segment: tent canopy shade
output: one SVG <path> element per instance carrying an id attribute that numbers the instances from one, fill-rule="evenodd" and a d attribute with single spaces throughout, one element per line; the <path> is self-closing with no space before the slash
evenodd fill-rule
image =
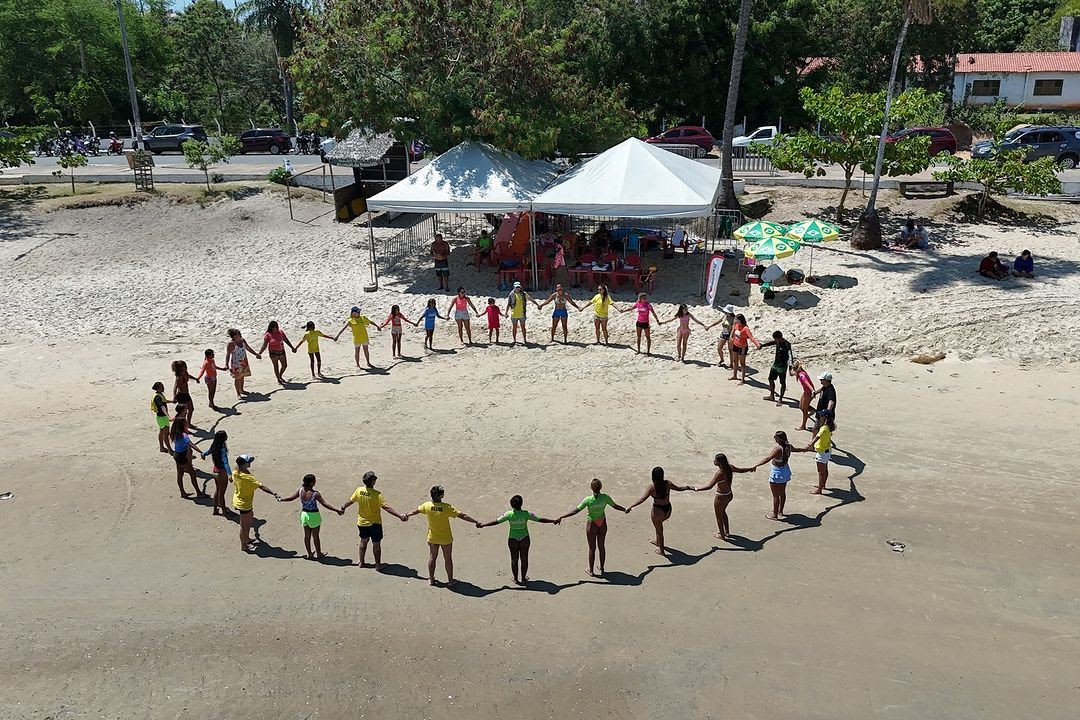
<path id="1" fill-rule="evenodd" d="M 628 218 L 684 218 L 705 217 L 712 214 L 720 191 L 721 170 L 667 151 L 634 138 L 630 138 L 568 171 L 552 186 L 535 197 L 531 207 L 538 212 L 584 216 L 606 216 Z"/>
<path id="2" fill-rule="evenodd" d="M 557 168 L 548 162 L 527 160 L 516 154 L 498 150 L 488 144 L 466 141 L 439 156 L 410 176 L 368 199 L 368 209 L 401 212 L 435 213 L 442 212 L 480 213 L 499 213 L 529 209 L 532 199 L 553 181 L 557 174 Z"/>

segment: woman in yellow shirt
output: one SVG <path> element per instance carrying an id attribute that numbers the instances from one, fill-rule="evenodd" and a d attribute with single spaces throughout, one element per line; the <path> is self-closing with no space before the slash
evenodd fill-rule
<path id="1" fill-rule="evenodd" d="M 600 344 L 601 331 L 602 331 L 604 344 L 607 345 L 609 340 L 607 324 L 609 313 L 609 309 L 613 307 L 617 311 L 622 312 L 622 309 L 615 305 L 606 285 L 600 284 L 597 288 L 597 292 L 589 302 L 593 309 L 594 317 L 594 328 L 596 336 L 596 344 Z M 585 310 L 584 305 L 578 310 Z"/>
<path id="2" fill-rule="evenodd" d="M 253 519 L 253 503 L 255 490 L 259 489 L 274 496 L 280 500 L 280 495 L 258 481 L 250 472 L 250 465 L 255 460 L 254 456 L 247 454 L 241 454 L 236 459 L 237 467 L 232 476 L 234 487 L 233 507 L 239 516 L 241 551 L 246 552 L 251 552 L 253 543 L 250 537 L 250 531 Z"/>
<path id="3" fill-rule="evenodd" d="M 437 485 L 431 488 L 430 493 L 431 501 L 422 504 L 405 515 L 405 519 L 412 516 L 422 514 L 427 515 L 428 525 L 427 541 L 429 546 L 428 570 L 430 586 L 437 585 L 434 576 L 438 554 L 441 549 L 448 579 L 448 586 L 453 586 L 455 583 L 452 553 L 453 539 L 450 520 L 458 517 L 479 527 L 479 523 L 467 514 L 458 510 L 454 506 L 443 502 L 444 488 Z"/>
<path id="4" fill-rule="evenodd" d="M 350 311 L 350 315 L 341 330 L 333 337 L 335 342 L 346 329 L 351 329 L 354 345 L 354 356 L 356 367 L 360 368 L 359 358 L 362 349 L 365 359 L 369 368 L 373 367 L 370 361 L 368 345 L 369 341 L 367 327 L 370 325 L 381 331 L 381 327 L 374 323 L 366 316 L 362 315 L 359 307 L 353 306 Z"/>

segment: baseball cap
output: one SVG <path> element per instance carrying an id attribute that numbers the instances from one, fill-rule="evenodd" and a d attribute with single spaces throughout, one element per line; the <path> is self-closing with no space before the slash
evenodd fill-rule
<path id="1" fill-rule="evenodd" d="M 515 281 L 513 285 L 514 289 L 523 287 L 522 286 L 521 282 L 519 281 Z"/>
<path id="2" fill-rule="evenodd" d="M 823 380 L 832 381 L 832 374 L 826 370 L 819 375 L 819 380 Z"/>
<path id="3" fill-rule="evenodd" d="M 356 306 L 353 306 L 350 311 L 350 315 L 352 313 L 360 313 L 360 308 Z"/>
<path id="4" fill-rule="evenodd" d="M 250 465 L 254 460 L 255 456 L 248 454 L 240 454 L 236 459 L 238 464 L 246 465 Z"/>

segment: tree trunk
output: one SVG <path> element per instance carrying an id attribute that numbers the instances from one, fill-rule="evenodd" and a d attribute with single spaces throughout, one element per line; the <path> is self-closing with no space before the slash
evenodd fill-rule
<path id="1" fill-rule="evenodd" d="M 210 192 L 210 187 L 208 174 L 208 170 L 204 170 L 204 176 L 208 193 Z"/>
<path id="2" fill-rule="evenodd" d="M 74 167 L 73 165 L 70 169 L 70 174 L 72 194 L 74 195 L 75 194 L 74 171 Z"/>
<path id="3" fill-rule="evenodd" d="M 739 14 L 735 37 L 732 61 L 730 70 L 728 91 L 726 101 L 721 153 L 722 186 L 719 205 L 729 209 L 738 209 L 739 205 L 734 190 L 732 160 L 732 143 L 742 66 L 744 61 L 746 40 L 748 35 L 752 0 L 740 0 Z"/>
<path id="4" fill-rule="evenodd" d="M 890 115 L 900 56 L 912 18 L 912 11 L 911 6 L 908 2 L 905 6 L 903 21 L 894 51 L 892 61 L 890 78 L 887 88 L 882 129 L 878 141 L 871 192 L 867 205 L 866 213 L 876 213 L 876 201 L 882 169 L 886 140 L 889 131 Z"/>
<path id="5" fill-rule="evenodd" d="M 850 168 L 845 168 L 845 182 L 841 198 L 837 208 L 837 213 L 836 220 L 838 224 L 843 222 L 843 213 L 846 200 L 850 190 L 851 180 L 855 167 L 853 166 Z"/>

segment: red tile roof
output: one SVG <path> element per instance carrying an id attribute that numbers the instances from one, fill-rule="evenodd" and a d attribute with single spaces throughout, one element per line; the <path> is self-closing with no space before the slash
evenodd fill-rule
<path id="1" fill-rule="evenodd" d="M 962 53 L 957 56 L 955 71 L 959 73 L 1015 73 L 1038 72 L 1080 72 L 1080 52 L 1018 52 L 1016 53 Z"/>

